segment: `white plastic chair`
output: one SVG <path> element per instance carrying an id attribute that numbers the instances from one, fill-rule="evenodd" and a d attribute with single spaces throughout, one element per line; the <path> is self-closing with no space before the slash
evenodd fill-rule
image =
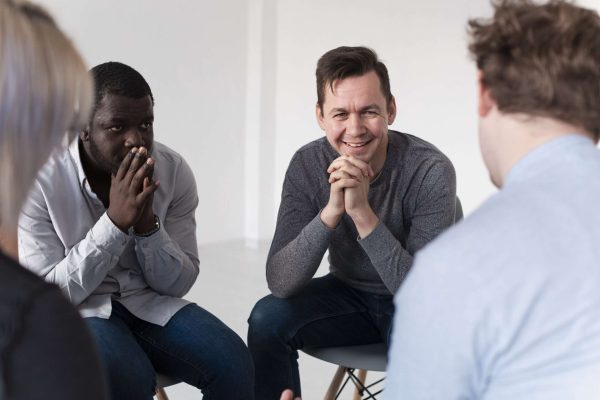
<path id="1" fill-rule="evenodd" d="M 164 388 L 174 385 L 181 382 L 177 380 L 162 374 L 156 373 L 156 388 L 155 397 L 159 400 L 169 400 Z"/>
<path id="2" fill-rule="evenodd" d="M 367 371 L 372 371 L 385 372 L 387 364 L 387 349 L 383 342 L 365 345 L 321 348 L 305 348 L 301 350 L 305 353 L 320 360 L 322 360 L 339 366 L 334 376 L 325 395 L 325 400 L 333 400 L 338 398 L 346 385 L 349 381 L 353 383 L 355 387 L 353 400 L 358 400 L 375 399 L 384 389 L 376 387 L 382 383 L 385 377 L 367 385 L 366 381 Z"/>

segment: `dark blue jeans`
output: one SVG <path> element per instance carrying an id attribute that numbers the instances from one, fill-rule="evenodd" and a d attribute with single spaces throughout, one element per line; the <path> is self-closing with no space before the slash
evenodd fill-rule
<path id="1" fill-rule="evenodd" d="M 306 347 L 325 347 L 376 343 L 382 341 L 389 345 L 391 325 L 394 308 L 392 295 L 377 295 L 354 289 L 350 287 L 331 275 L 313 279 L 297 296 L 285 299 L 276 298 L 272 295 L 266 296 L 256 304 L 249 318 L 248 345 L 254 361 L 256 374 L 255 395 L 256 400 L 276 400 L 285 388 L 292 388 L 296 396 L 301 395 L 300 380 L 297 359 L 299 349 Z"/>
<path id="2" fill-rule="evenodd" d="M 202 390 L 204 400 L 246 400 L 254 398 L 253 391 L 254 373 L 252 361 L 246 346 L 239 336 L 209 312 L 194 304 L 189 304 L 178 311 L 164 327 L 144 321 L 134 316 L 123 306 L 113 300 L 113 310 L 110 319 L 95 318 L 85 318 L 99 350 L 108 378 L 112 400 L 152 400 L 155 388 L 155 371 L 172 377 L 194 386 Z"/>

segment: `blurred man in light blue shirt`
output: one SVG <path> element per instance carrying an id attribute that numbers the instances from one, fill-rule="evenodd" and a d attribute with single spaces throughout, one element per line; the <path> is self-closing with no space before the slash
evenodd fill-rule
<path id="1" fill-rule="evenodd" d="M 501 189 L 473 213 L 418 253 L 413 268 L 395 298 L 396 310 L 386 392 L 386 399 L 511 399 L 600 399 L 600 153 L 596 146 L 600 133 L 600 18 L 597 13 L 560 0 L 542 5 L 527 1 L 496 1 L 493 19 L 470 21 L 471 51 L 479 70 L 479 135 L 481 151 L 493 183 Z"/>

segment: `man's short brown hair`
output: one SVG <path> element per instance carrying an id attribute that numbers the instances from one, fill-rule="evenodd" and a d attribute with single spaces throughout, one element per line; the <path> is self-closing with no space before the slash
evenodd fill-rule
<path id="1" fill-rule="evenodd" d="M 553 118 L 584 128 L 598 139 L 600 135 L 600 18 L 597 12 L 579 7 L 567 1 L 553 0 L 544 5 L 536 4 L 530 0 L 499 0 L 493 2 L 495 13 L 491 20 L 469 20 L 469 31 L 471 38 L 469 49 L 483 75 L 482 83 L 488 88 L 500 111 L 507 113 L 522 113 Z"/>
<path id="2" fill-rule="evenodd" d="M 321 110 L 325 99 L 325 89 L 328 84 L 333 91 L 333 86 L 336 81 L 345 79 L 349 77 L 361 76 L 371 71 L 375 71 L 379 78 L 382 92 L 388 104 L 390 104 L 392 97 L 388 72 L 386 67 L 378 58 L 376 53 L 371 49 L 364 47 L 351 47 L 343 46 L 326 52 L 319 60 L 317 66 L 316 73 L 318 104 Z"/>

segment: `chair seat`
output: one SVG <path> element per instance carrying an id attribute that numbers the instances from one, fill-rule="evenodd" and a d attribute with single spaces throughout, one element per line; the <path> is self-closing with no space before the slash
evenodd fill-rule
<path id="1" fill-rule="evenodd" d="M 321 360 L 331 363 L 349 368 L 385 372 L 387 364 L 387 349 L 383 342 L 374 344 L 338 347 L 316 348 L 306 348 L 302 349 L 303 352 Z"/>
<path id="2" fill-rule="evenodd" d="M 161 373 L 156 373 L 156 376 L 157 388 L 163 388 L 174 385 L 181 382 L 177 380 L 168 376 L 160 374 Z"/>

